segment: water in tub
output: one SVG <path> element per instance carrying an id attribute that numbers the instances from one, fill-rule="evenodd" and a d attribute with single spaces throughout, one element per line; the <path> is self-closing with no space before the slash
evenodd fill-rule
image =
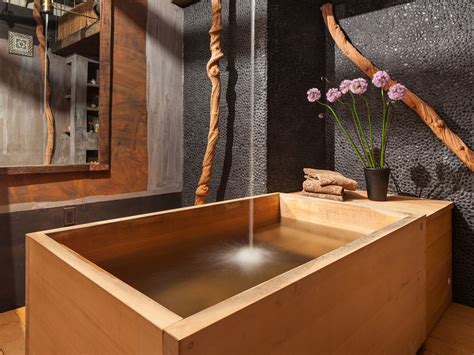
<path id="1" fill-rule="evenodd" d="M 247 235 L 224 236 L 190 244 L 176 242 L 176 246 L 164 248 L 149 249 L 112 260 L 100 266 L 180 316 L 187 317 L 305 263 L 329 252 L 359 237 L 355 232 L 298 221 L 282 219 L 281 223 L 254 230 L 254 245 L 250 247 Z"/>

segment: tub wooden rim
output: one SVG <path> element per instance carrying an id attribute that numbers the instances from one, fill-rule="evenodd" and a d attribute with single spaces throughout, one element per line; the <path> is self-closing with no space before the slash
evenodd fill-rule
<path id="1" fill-rule="evenodd" d="M 399 219 L 383 228 L 359 238 L 333 251 L 286 272 L 186 318 L 181 317 L 127 284 L 67 247 L 54 240 L 50 235 L 56 233 L 152 217 L 165 214 L 212 206 L 273 196 L 301 199 L 312 199 L 307 197 L 281 193 L 273 193 L 259 196 L 242 198 L 230 201 L 223 201 L 201 206 L 194 206 L 103 221 L 27 234 L 27 239 L 54 253 L 61 260 L 89 279 L 102 289 L 151 323 L 164 330 L 165 337 L 169 336 L 178 342 L 203 329 L 241 310 L 258 302 L 271 294 L 290 286 L 295 282 L 300 280 L 357 251 L 396 231 L 414 223 L 421 222 L 424 229 L 425 216 L 404 213 L 385 209 L 366 206 L 351 206 L 366 210 L 370 210 Z M 350 206 L 344 202 L 317 200 L 322 204 L 337 206 Z"/>

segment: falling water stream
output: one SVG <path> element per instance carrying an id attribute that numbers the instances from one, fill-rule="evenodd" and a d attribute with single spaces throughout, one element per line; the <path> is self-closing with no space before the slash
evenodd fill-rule
<path id="1" fill-rule="evenodd" d="M 254 132 L 255 110 L 255 38 L 256 16 L 256 5 L 255 0 L 250 0 L 251 4 L 251 16 L 250 59 L 250 142 L 249 147 L 250 151 L 249 158 L 250 156 L 249 179 L 249 192 L 251 198 L 254 195 L 254 144 Z M 249 248 L 252 250 L 254 246 L 254 202 L 252 198 L 249 204 Z"/>
<path id="2" fill-rule="evenodd" d="M 251 10 L 251 16 L 250 25 L 251 29 L 250 34 L 250 96 L 249 100 L 250 108 L 249 146 L 249 193 L 250 197 L 253 197 L 255 192 L 254 189 L 255 178 L 254 167 L 255 160 L 254 153 L 254 141 L 255 101 L 255 38 L 256 16 L 256 4 L 255 0 L 250 0 Z M 248 239 L 248 246 L 244 246 L 235 251 L 235 256 L 233 259 L 236 263 L 244 265 L 248 264 L 256 266 L 264 261 L 266 253 L 264 249 L 254 246 L 254 199 L 249 199 L 249 216 Z"/>
<path id="3" fill-rule="evenodd" d="M 45 12 L 45 26 L 44 33 L 45 37 L 44 58 L 44 75 L 43 80 L 44 88 L 43 86 L 44 92 L 44 104 L 43 108 L 44 114 L 44 121 L 42 122 L 47 122 L 47 115 L 46 111 L 47 103 L 47 91 L 48 69 L 48 32 L 49 18 L 49 14 Z"/>

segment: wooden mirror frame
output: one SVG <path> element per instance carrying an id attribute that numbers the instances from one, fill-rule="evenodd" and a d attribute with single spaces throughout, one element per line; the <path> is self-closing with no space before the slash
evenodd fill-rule
<path id="1" fill-rule="evenodd" d="M 105 171 L 110 170 L 110 124 L 111 102 L 112 45 L 113 28 L 112 7 L 112 0 L 101 0 L 100 31 L 100 51 L 99 56 L 100 60 L 99 67 L 100 74 L 99 93 L 99 127 L 100 125 L 98 144 L 99 163 L 56 165 L 40 165 L 0 167 L 0 176 L 5 175 L 18 175 L 29 174 L 52 173 L 82 172 L 89 171 Z"/>

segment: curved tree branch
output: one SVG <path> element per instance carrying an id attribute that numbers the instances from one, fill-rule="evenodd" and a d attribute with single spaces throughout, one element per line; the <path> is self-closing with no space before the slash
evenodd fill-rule
<path id="1" fill-rule="evenodd" d="M 202 174 L 200 178 L 196 192 L 195 201 L 195 205 L 200 205 L 205 203 L 209 190 L 209 184 L 211 179 L 213 160 L 214 160 L 219 132 L 219 110 L 221 90 L 220 73 L 219 61 L 224 57 L 220 47 L 220 34 L 222 29 L 221 10 L 221 0 L 212 0 L 212 26 L 210 32 L 211 42 L 210 46 L 211 50 L 211 58 L 207 65 L 207 72 L 212 84 L 212 88 L 210 110 L 210 123 L 207 148 L 205 154 L 202 167 Z"/>
<path id="2" fill-rule="evenodd" d="M 459 136 L 449 129 L 446 124 L 438 114 L 425 102 L 414 93 L 408 90 L 405 98 L 403 101 L 406 105 L 418 114 L 425 123 L 442 142 L 472 171 L 474 170 L 474 153 L 462 140 Z M 372 78 L 373 74 L 380 70 L 357 50 L 347 39 L 344 33 L 337 23 L 333 13 L 333 6 L 329 3 L 325 3 L 321 8 L 324 21 L 330 33 L 336 44 L 347 57 L 368 76 Z M 391 81 L 385 89 L 397 82 Z"/>
<path id="3" fill-rule="evenodd" d="M 34 0 L 33 16 L 36 22 L 36 35 L 39 42 L 39 54 L 41 62 L 42 78 L 44 84 L 45 90 L 44 110 L 47 126 L 47 144 L 44 156 L 44 165 L 49 165 L 51 164 L 54 151 L 55 139 L 55 126 L 54 115 L 50 104 L 51 98 L 51 87 L 49 81 L 49 60 L 45 59 L 46 45 L 46 38 L 44 32 L 43 20 L 40 12 L 41 6 L 41 0 Z"/>

